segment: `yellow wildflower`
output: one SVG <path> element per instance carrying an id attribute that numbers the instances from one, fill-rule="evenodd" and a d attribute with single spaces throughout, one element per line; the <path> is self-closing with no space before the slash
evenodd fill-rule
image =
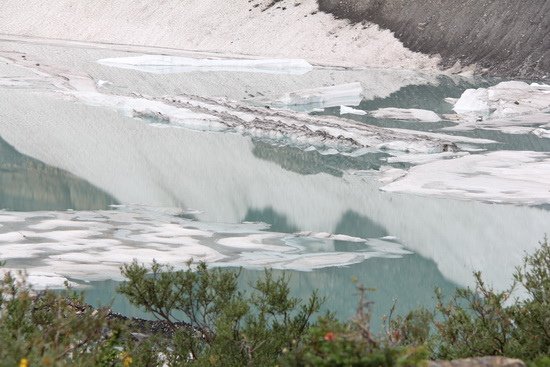
<path id="1" fill-rule="evenodd" d="M 133 361 L 132 357 L 130 355 L 126 354 L 123 359 L 123 366 L 126 367 L 130 367 Z"/>
<path id="2" fill-rule="evenodd" d="M 23 358 L 20 360 L 19 367 L 28 367 L 29 365 L 28 359 L 24 358 Z"/>

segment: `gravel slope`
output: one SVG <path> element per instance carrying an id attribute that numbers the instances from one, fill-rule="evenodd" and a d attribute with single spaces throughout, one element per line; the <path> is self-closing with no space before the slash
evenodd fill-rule
<path id="1" fill-rule="evenodd" d="M 463 65 L 477 64 L 487 74 L 512 77 L 541 78 L 550 76 L 550 1 L 545 0 L 518 1 L 514 0 L 417 0 L 413 2 L 409 0 L 318 0 L 321 10 L 355 22 L 370 21 L 392 31 L 411 50 L 429 54 L 440 54 L 443 60 L 443 66 L 450 67 L 458 61 Z"/>
<path id="2" fill-rule="evenodd" d="M 15 35 L 151 46 L 266 57 L 303 58 L 313 63 L 343 66 L 367 66 L 371 67 L 436 70 L 439 59 L 410 51 L 389 31 L 372 24 L 355 24 L 318 11 L 317 0 L 236 0 L 230 1 L 208 0 L 165 0 L 161 1 L 145 0 L 96 0 L 92 1 L 76 0 L 55 0 L 48 2 L 41 0 L 0 0 L 0 33 Z"/>

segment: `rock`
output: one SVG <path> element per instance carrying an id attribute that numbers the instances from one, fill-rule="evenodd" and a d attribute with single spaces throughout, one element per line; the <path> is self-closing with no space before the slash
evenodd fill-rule
<path id="1" fill-rule="evenodd" d="M 498 357 L 479 357 L 475 358 L 461 359 L 449 361 L 431 361 L 428 363 L 428 367 L 524 367 L 526 366 L 524 362 L 520 360 L 496 356 Z"/>

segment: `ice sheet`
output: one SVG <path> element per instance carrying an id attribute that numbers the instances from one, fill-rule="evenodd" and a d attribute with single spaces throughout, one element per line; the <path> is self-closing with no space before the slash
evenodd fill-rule
<path id="1" fill-rule="evenodd" d="M 113 108 L 119 111 L 126 116 L 138 118 L 149 121 L 156 124 L 168 124 L 179 125 L 199 130 L 222 130 L 227 127 L 215 116 L 169 105 L 161 101 L 157 101 L 148 99 L 114 95 L 109 95 L 91 91 L 80 91 L 69 93 L 88 105 Z"/>
<path id="2" fill-rule="evenodd" d="M 412 167 L 406 176 L 383 187 L 383 191 L 415 194 L 449 198 L 466 199 L 473 199 L 499 203 L 509 203 L 534 205 L 550 203 L 550 153 L 522 151 L 498 151 L 485 154 L 471 155 L 455 159 L 434 162 Z"/>
<path id="3" fill-rule="evenodd" d="M 416 134 L 395 133 L 386 129 L 340 118 L 324 116 L 310 116 L 282 110 L 275 110 L 263 107 L 252 107 L 248 104 L 221 98 L 207 98 L 182 94 L 177 96 L 154 97 L 132 93 L 128 95 L 109 94 L 98 91 L 99 85 L 85 73 L 61 72 L 56 67 L 29 65 L 25 67 L 57 88 L 63 99 L 68 97 L 91 106 L 115 110 L 126 116 L 140 119 L 162 128 L 173 127 L 183 127 L 198 130 L 209 130 L 218 131 L 227 130 L 262 139 L 275 140 L 278 144 L 293 145 L 304 149 L 312 146 L 323 152 L 349 154 L 369 148 L 388 151 L 401 150 L 408 152 L 433 153 L 457 149 L 452 143 Z M 361 83 L 349 83 L 340 85 L 311 89 L 290 93 L 288 97 L 292 94 L 310 101 L 317 100 L 325 104 L 337 99 L 340 104 L 342 98 L 350 98 L 360 100 L 362 92 Z"/>
<path id="4" fill-rule="evenodd" d="M 142 97 L 130 97 L 104 94 L 96 92 L 84 91 L 82 92 L 66 92 L 88 105 L 115 109 L 129 117 L 139 118 L 161 127 L 183 127 L 199 130 L 212 130 L 216 131 L 229 130 L 260 138 L 273 140 L 304 148 L 312 146 L 327 149 L 334 149 L 338 152 L 348 152 L 367 147 L 373 147 L 378 149 L 425 153 L 439 153 L 453 145 L 451 141 L 416 132 L 405 130 L 399 132 L 340 118 L 325 116 L 310 116 L 289 111 L 268 109 L 260 107 L 251 107 L 239 102 L 222 99 L 211 99 L 188 96 L 167 97 L 158 99 Z"/>
<path id="5" fill-rule="evenodd" d="M 300 59 L 225 59 L 221 58 L 215 59 L 200 59 L 163 55 L 143 55 L 139 56 L 101 59 L 98 63 L 108 66 L 135 70 L 152 73 L 163 74 L 190 72 L 226 71 L 259 73 L 278 74 L 291 74 L 302 75 L 314 69 L 306 60 Z"/>
<path id="6" fill-rule="evenodd" d="M 435 161 L 443 159 L 452 159 L 465 156 L 469 154 L 468 152 L 442 152 L 444 153 L 432 154 L 408 154 L 398 155 L 394 157 L 390 157 L 387 159 L 388 163 L 408 163 L 417 165 L 420 164 L 424 164 Z"/>

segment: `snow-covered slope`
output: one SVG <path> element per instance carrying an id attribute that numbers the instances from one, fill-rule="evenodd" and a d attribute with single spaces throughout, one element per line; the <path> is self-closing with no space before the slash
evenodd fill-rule
<path id="1" fill-rule="evenodd" d="M 380 29 L 375 25 L 366 23 L 352 25 L 346 20 L 335 19 L 332 15 L 319 12 L 316 0 L 282 0 L 271 6 L 269 0 L 240 0 L 228 1 L 206 0 L 167 0 L 154 2 L 150 0 L 97 0 L 93 1 L 57 0 L 47 2 L 40 0 L 2 0 L 0 12 L 0 33 L 75 40 L 155 46 L 258 56 L 304 58 L 315 63 L 342 65 L 420 69 L 435 69 L 439 59 L 412 52 L 405 48 L 390 31 Z"/>

